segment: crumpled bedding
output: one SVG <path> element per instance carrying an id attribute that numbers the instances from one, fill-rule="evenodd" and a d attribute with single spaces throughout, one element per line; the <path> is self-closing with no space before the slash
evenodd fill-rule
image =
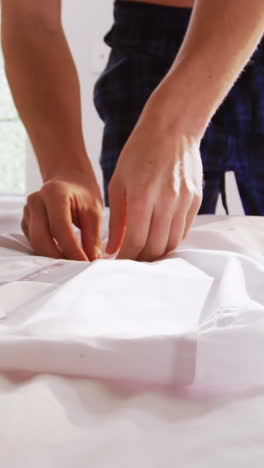
<path id="1" fill-rule="evenodd" d="M 156 262 L 144 263 L 107 258 L 91 263 L 55 260 L 33 256 L 26 240 L 20 234 L 4 234 L 0 240 L 0 261 L 2 266 L 0 273 L 0 369 L 33 371 L 121 381 L 148 386 L 156 385 L 177 386 L 190 385 L 200 390 L 213 391 L 238 391 L 262 387 L 264 383 L 264 362 L 258 358 L 264 351 L 264 231 L 262 218 L 213 218 L 200 216 L 188 237 L 175 252 Z M 108 210 L 104 219 L 104 242 L 107 238 Z"/>
<path id="2" fill-rule="evenodd" d="M 19 230 L 22 202 L 0 201 L 0 304 L 2 318 L 0 322 L 0 356 L 2 373 L 0 377 L 0 442 L 1 466 L 8 468 L 67 468 L 92 466 L 96 468 L 144 467 L 219 468 L 262 468 L 264 455 L 263 442 L 264 399 L 262 358 L 263 348 L 263 286 L 264 218 L 199 216 L 190 234 L 177 252 L 161 262 L 137 265 L 132 262 L 99 261 L 91 265 L 74 262 L 60 262 L 33 256 L 29 246 Z M 118 376 L 119 365 L 139 347 L 137 359 L 128 360 Z M 79 374 L 74 377 L 45 374 L 49 370 L 56 373 Z M 168 383 L 176 383 L 180 378 L 182 385 L 167 387 Z M 96 360 L 98 367 L 92 365 L 92 359 L 86 359 L 89 354 Z M 148 282 L 147 272 L 153 280 L 153 288 Z M 120 288 L 122 292 L 118 300 L 115 293 Z M 180 304 L 188 309 L 184 316 Z M 107 212 L 104 238 L 107 234 Z M 187 288 L 184 278 L 192 283 Z M 104 382 L 95 376 L 108 378 Z M 96 374 L 93 379 L 84 375 Z M 86 309 L 80 314 L 80 306 Z M 134 293 L 139 287 L 140 295 Z"/>

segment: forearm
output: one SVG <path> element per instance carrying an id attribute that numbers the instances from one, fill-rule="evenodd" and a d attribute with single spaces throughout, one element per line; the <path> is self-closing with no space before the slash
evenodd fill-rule
<path id="1" fill-rule="evenodd" d="M 210 120 L 238 77 L 260 41 L 264 31 L 264 11 L 263 0 L 229 0 L 225 2 L 221 0 L 197 0 L 194 9 L 191 21 L 184 41 L 172 67 L 158 89 L 163 98 L 168 118 L 178 126 L 179 124 L 185 127 L 190 133 L 202 136 Z"/>
<path id="2" fill-rule="evenodd" d="M 16 20 L 3 12 L 2 31 L 2 41 L 7 75 L 14 100 L 22 120 L 28 132 L 36 153 L 44 181 L 63 169 L 71 170 L 76 167 L 88 164 L 82 132 L 80 94 L 79 82 L 75 66 L 67 43 L 62 28 L 51 30 L 46 28 L 34 21 L 26 24 L 17 24 Z"/>

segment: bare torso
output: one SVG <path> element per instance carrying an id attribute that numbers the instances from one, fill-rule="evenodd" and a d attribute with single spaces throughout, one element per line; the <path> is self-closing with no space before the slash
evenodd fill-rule
<path id="1" fill-rule="evenodd" d="M 143 3 L 150 3 L 154 4 L 171 6 L 180 7 L 193 7 L 194 3 L 195 0 L 116 0 L 119 1 L 127 1 Z"/>

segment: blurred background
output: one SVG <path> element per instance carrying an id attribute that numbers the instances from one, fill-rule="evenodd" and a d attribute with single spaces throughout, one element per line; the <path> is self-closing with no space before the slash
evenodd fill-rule
<path id="1" fill-rule="evenodd" d="M 102 179 L 98 161 L 100 152 L 103 126 L 95 110 L 92 97 L 94 84 L 105 65 L 109 54 L 109 48 L 103 43 L 103 37 L 110 28 L 112 23 L 113 6 L 111 0 L 96 0 L 96 2 L 85 2 L 81 0 L 63 0 L 63 22 L 65 30 L 80 77 L 82 98 L 83 129 L 88 153 L 101 186 Z M 5 76 L 3 59 L 0 47 L 0 196 L 24 196 L 38 189 L 42 185 L 34 153 L 23 126 L 18 117 Z M 228 203 L 230 214 L 238 215 L 243 213 L 233 173 L 226 173 Z M 225 214 L 219 198 L 217 209 L 217 214 Z"/>
<path id="2" fill-rule="evenodd" d="M 0 49 L 0 193 L 12 193 L 23 194 L 26 189 L 26 156 L 25 149 L 26 133 L 24 127 L 20 121 L 15 107 L 13 103 L 4 71 L 4 66 L 2 52 Z"/>

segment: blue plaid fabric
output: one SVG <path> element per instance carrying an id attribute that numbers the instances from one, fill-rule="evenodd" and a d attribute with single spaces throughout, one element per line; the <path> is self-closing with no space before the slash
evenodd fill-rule
<path id="1" fill-rule="evenodd" d="M 100 162 L 104 179 L 105 202 L 108 207 L 108 198 L 107 189 L 121 151 L 136 123 L 147 100 L 169 69 L 180 47 L 188 26 L 192 9 L 179 8 L 132 2 L 116 2 L 114 8 L 114 25 L 105 37 L 105 41 L 111 48 L 109 59 L 105 69 L 97 81 L 94 90 L 94 102 L 98 112 L 104 123 L 104 130 Z M 223 103 L 214 116 L 201 143 L 201 151 L 205 182 L 203 200 L 199 213 L 214 213 L 219 193 L 222 194 L 222 200 L 227 211 L 225 192 L 225 171 L 234 171 L 245 214 L 252 215 L 264 215 L 264 39 Z"/>

